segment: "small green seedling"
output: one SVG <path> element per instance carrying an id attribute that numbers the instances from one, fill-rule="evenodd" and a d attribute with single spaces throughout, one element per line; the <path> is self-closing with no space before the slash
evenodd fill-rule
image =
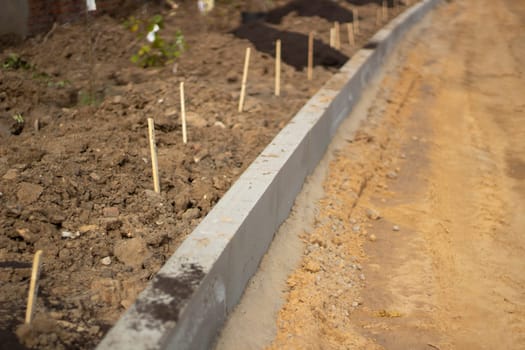
<path id="1" fill-rule="evenodd" d="M 134 17 L 129 17 L 124 26 L 132 32 L 137 33 L 138 37 L 142 40 L 146 39 L 147 43 L 143 44 L 137 52 L 130 57 L 132 62 L 144 68 L 156 66 L 162 66 L 173 61 L 181 55 L 186 48 L 184 36 L 180 30 L 176 32 L 174 38 L 168 41 L 162 37 L 160 33 L 164 27 L 163 22 L 163 17 L 160 15 L 155 15 L 147 21 L 143 21 Z"/>
<path id="2" fill-rule="evenodd" d="M 28 70 L 33 68 L 33 66 L 28 62 L 15 53 L 10 53 L 7 58 L 5 58 L 1 66 L 5 69 L 10 69 L 14 70 L 21 69 Z"/>
<path id="3" fill-rule="evenodd" d="M 24 119 L 22 115 L 23 114 L 18 113 L 16 115 L 15 113 L 12 117 L 18 124 L 22 124 L 24 123 Z"/>

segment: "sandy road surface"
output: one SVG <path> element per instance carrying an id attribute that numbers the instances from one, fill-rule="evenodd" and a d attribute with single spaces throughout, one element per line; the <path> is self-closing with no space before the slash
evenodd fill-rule
<path id="1" fill-rule="evenodd" d="M 525 349 L 525 1 L 457 0 L 443 4 L 404 49 L 397 65 L 382 81 L 375 101 L 368 110 L 367 120 L 356 134 L 335 151 L 323 185 L 324 193 L 317 202 L 314 225 L 303 233 L 304 249 L 299 268 L 288 276 L 284 303 L 277 316 L 275 339 L 266 343 L 272 349 Z M 258 311 L 246 306 L 252 303 L 241 303 L 244 338 L 257 338 Z M 263 343 L 236 342 L 246 348 L 258 348 Z M 219 348 L 228 348 L 227 340 L 220 339 Z"/>

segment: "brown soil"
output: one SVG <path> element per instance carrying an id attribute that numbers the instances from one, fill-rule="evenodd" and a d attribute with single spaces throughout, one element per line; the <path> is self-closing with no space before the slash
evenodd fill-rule
<path id="1" fill-rule="evenodd" d="M 525 3 L 510 0 L 500 1 L 453 1 L 442 6 L 399 58 L 398 68 L 388 74 L 364 124 L 356 136 L 337 152 L 324 183 L 325 197 L 318 202 L 315 227 L 303 236 L 306 245 L 300 267 L 289 276 L 286 302 L 278 315 L 276 336 L 270 349 L 523 349 L 525 342 L 525 254 L 525 219 L 525 168 L 524 77 L 523 70 L 525 53 L 523 25 L 525 18 Z"/>
<path id="2" fill-rule="evenodd" d="M 0 349 L 13 349 L 24 346 L 41 349 L 92 348 L 129 305 L 151 277 L 270 140 L 307 100 L 356 49 L 349 47 L 342 30 L 343 50 L 338 52 L 326 46 L 334 2 L 328 1 L 314 12 L 288 12 L 282 15 L 279 23 L 259 22 L 240 25 L 242 2 L 219 3 L 214 13 L 207 17 L 199 16 L 194 1 L 185 1 L 174 14 L 163 8 L 167 35 L 181 29 L 189 47 L 175 65 L 145 70 L 132 65 L 129 60 L 142 44 L 122 24 L 122 20 L 104 16 L 90 19 L 90 31 L 84 24 L 60 25 L 46 35 L 35 37 L 17 46 L 6 46 L 0 56 L 2 61 L 12 52 L 19 54 L 32 68 L 0 69 L 0 325 Z M 32 257 L 39 248 L 45 252 L 35 319 L 31 327 L 16 329 L 23 321 Z M 152 189 L 146 118 L 155 117 L 162 193 L 156 196 Z M 273 49 L 262 27 L 268 28 L 268 38 L 283 37 L 282 98 L 273 97 Z M 376 4 L 359 2 L 361 33 L 356 38 L 359 47 L 376 31 Z M 236 113 L 244 53 L 246 46 L 253 46 L 245 113 Z M 313 82 L 307 81 L 303 70 L 307 32 L 316 29 L 316 64 Z M 178 83 L 185 80 L 190 141 L 184 146 L 181 141 Z M 149 6 L 136 11 L 135 16 L 145 18 L 160 10 Z M 88 37 L 89 31 L 93 40 L 95 67 L 90 69 Z M 339 12 L 348 14 L 352 1 L 339 1 Z M 97 99 L 86 98 L 92 76 Z M 285 5 L 287 1 L 274 1 L 275 10 Z M 309 1 L 294 1 L 305 9 Z M 23 122 L 12 119 L 17 113 L 22 116 Z M 391 15 L 404 9 L 399 7 Z"/>

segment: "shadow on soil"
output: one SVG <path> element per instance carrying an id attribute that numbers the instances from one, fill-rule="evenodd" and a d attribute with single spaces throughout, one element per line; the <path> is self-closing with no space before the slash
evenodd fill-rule
<path id="1" fill-rule="evenodd" d="M 317 16 L 331 22 L 349 23 L 354 21 L 353 14 L 351 11 L 339 5 L 331 0 L 319 0 L 315 1 L 307 0 L 296 0 L 290 2 L 283 6 L 278 7 L 267 12 L 241 12 L 242 23 L 247 23 L 256 20 L 263 20 L 269 23 L 276 24 L 280 24 L 285 16 L 293 12 L 302 17 L 312 17 Z M 383 0 L 346 0 L 347 3 L 356 6 L 361 6 L 375 3 L 380 7 Z M 387 0 L 388 7 L 393 7 L 394 0 Z"/>
<path id="2" fill-rule="evenodd" d="M 256 21 L 242 25 L 232 32 L 236 37 L 249 40 L 255 46 L 257 50 L 263 52 L 272 56 L 275 55 L 275 40 L 280 39 L 282 43 L 282 61 L 298 70 L 302 70 L 307 66 L 308 36 L 303 34 L 287 31 L 281 31 L 266 25 L 260 21 Z M 339 68 L 350 58 L 320 40 L 314 40 L 314 65 L 320 66 Z"/>

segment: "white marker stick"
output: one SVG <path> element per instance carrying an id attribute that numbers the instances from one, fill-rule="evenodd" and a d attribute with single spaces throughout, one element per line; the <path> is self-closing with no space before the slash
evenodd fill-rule
<path id="1" fill-rule="evenodd" d="M 350 46 L 354 47 L 355 45 L 355 39 L 354 30 L 352 24 L 348 23 L 347 24 L 348 39 Z"/>
<path id="2" fill-rule="evenodd" d="M 246 50 L 245 60 L 243 74 L 241 89 L 241 92 L 239 102 L 239 106 L 238 111 L 241 112 L 243 111 L 245 96 L 246 92 L 246 88 L 248 72 L 250 56 L 251 51 L 249 47 Z"/>
<path id="3" fill-rule="evenodd" d="M 275 69 L 275 96 L 280 96 L 280 85 L 281 67 L 281 40 L 278 39 L 276 42 L 276 48 Z"/>
<path id="4" fill-rule="evenodd" d="M 186 116 L 185 106 L 184 87 L 184 82 L 180 82 L 180 95 L 181 111 L 182 127 L 182 131 L 183 143 L 186 144 L 187 142 L 187 137 Z"/>
<path id="5" fill-rule="evenodd" d="M 330 37 L 329 44 L 331 48 L 334 48 L 335 46 L 335 28 L 331 27 L 333 28 L 330 28 Z"/>
<path id="6" fill-rule="evenodd" d="M 312 80 L 313 76 L 313 53 L 314 47 L 313 49 L 314 43 L 314 36 L 313 32 L 309 32 L 308 45 L 308 63 L 307 74 L 308 80 Z"/>
<path id="7" fill-rule="evenodd" d="M 91 11 L 96 11 L 96 4 L 95 0 L 86 0 L 86 7 L 88 12 Z"/>
<path id="8" fill-rule="evenodd" d="M 38 292 L 38 281 L 40 276 L 41 266 L 41 262 L 42 250 L 38 250 L 35 254 L 33 261 L 29 292 L 25 318 L 25 323 L 29 325 L 32 321 Z"/>
<path id="9" fill-rule="evenodd" d="M 152 118 L 148 118 L 148 131 L 150 147 L 151 158 L 152 166 L 152 170 L 154 186 L 154 190 L 156 193 L 160 193 L 160 186 L 158 166 L 157 153 L 155 138 L 154 125 L 154 121 Z"/>

